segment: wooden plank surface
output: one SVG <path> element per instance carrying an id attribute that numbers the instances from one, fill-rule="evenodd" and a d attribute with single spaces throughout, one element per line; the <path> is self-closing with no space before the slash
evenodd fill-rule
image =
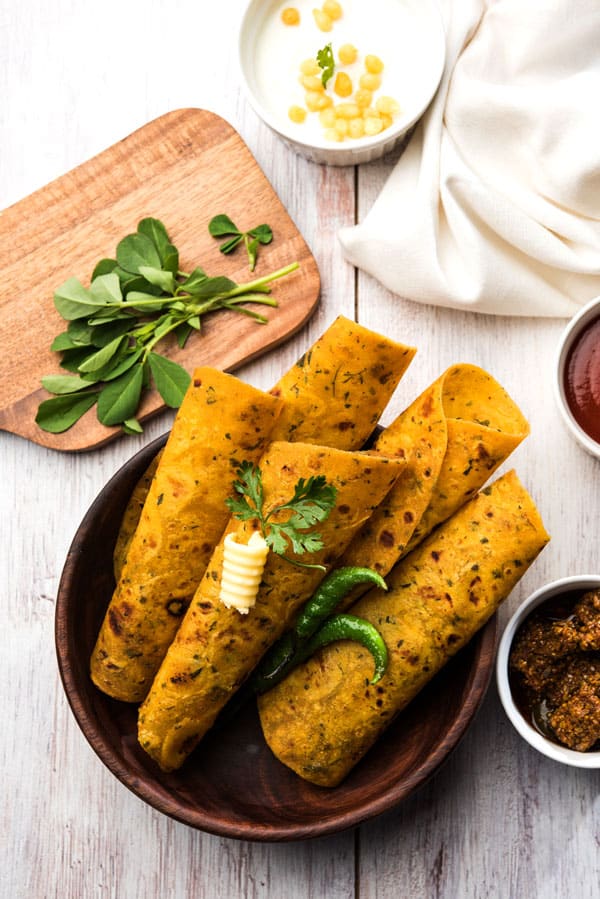
<path id="1" fill-rule="evenodd" d="M 493 685 L 472 728 L 442 770 L 423 789 L 392 812 L 351 832 L 310 842 L 277 845 L 232 841 L 194 831 L 148 808 L 111 776 L 91 751 L 73 720 L 60 686 L 53 645 L 54 602 L 63 561 L 74 531 L 91 501 L 109 477 L 135 450 L 168 428 L 173 413 L 165 412 L 148 422 L 144 436 L 122 439 L 85 454 L 57 453 L 8 433 L 0 434 L 1 498 L 2 654 L 5 677 L 0 745 L 3 785 L 0 896 L 4 899 L 317 899 L 543 899 L 560 896 L 593 899 L 598 895 L 600 831 L 599 772 L 570 770 L 541 757 L 523 743 L 504 716 Z M 391 294 L 344 262 L 335 232 L 365 214 L 385 181 L 396 158 L 354 169 L 324 169 L 296 157 L 258 121 L 240 92 L 233 50 L 242 3 L 235 2 L 205 18 L 201 5 L 187 0 L 134 0 L 130 3 L 24 0 L 1 7 L 0 208 L 9 206 L 169 110 L 192 106 L 213 110 L 231 122 L 244 139 L 312 251 L 322 276 L 322 299 L 309 323 L 275 351 L 243 366 L 238 374 L 259 387 L 268 388 L 339 311 L 420 348 L 388 410 L 393 415 L 454 360 L 483 364 L 509 389 L 531 421 L 532 433 L 511 460 L 537 500 L 553 540 L 500 613 L 502 624 L 527 593 L 548 579 L 599 569 L 600 466 L 576 447 L 564 431 L 554 409 L 549 382 L 555 346 L 564 322 L 483 317 L 416 305 Z"/>
<path id="2" fill-rule="evenodd" d="M 224 274 L 242 284 L 298 261 L 301 268 L 272 286 L 279 307 L 263 311 L 269 323 L 262 327 L 244 315 L 226 311 L 204 317 L 202 334 L 193 334 L 181 350 L 173 336 L 165 341 L 167 355 L 191 371 L 196 365 L 210 365 L 229 371 L 277 346 L 302 326 L 314 309 L 319 296 L 320 281 L 317 267 L 305 241 L 237 132 L 219 116 L 206 110 L 189 108 L 162 115 L 81 165 L 0 213 L 0 255 L 3 267 L 0 303 L 0 427 L 56 450 L 83 450 L 103 444 L 123 433 L 119 427 L 107 428 L 98 421 L 94 406 L 74 427 L 61 434 L 51 434 L 36 426 L 35 417 L 39 403 L 50 396 L 39 384 L 44 375 L 62 373 L 59 354 L 50 351 L 53 338 L 67 327 L 53 306 L 53 291 L 72 276 L 87 285 L 97 260 L 114 257 L 117 241 L 135 230 L 141 217 L 161 218 L 180 253 L 180 266 L 187 272 L 200 265 L 211 275 Z M 275 235 L 273 243 L 260 249 L 254 273 L 250 273 L 244 251 L 224 257 L 208 231 L 208 221 L 219 212 L 227 214 L 244 230 L 267 221 Z M 165 406 L 157 390 L 146 392 L 138 416 L 141 421 Z"/>

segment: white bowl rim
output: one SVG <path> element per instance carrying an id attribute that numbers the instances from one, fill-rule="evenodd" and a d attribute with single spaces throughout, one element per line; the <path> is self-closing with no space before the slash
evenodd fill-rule
<path id="1" fill-rule="evenodd" d="M 347 141 L 340 145 L 322 140 L 304 140 L 290 129 L 283 127 L 285 123 L 270 114 L 259 101 L 251 88 L 244 71 L 243 61 L 244 51 L 244 34 L 251 7 L 259 0 L 247 0 L 240 22 L 238 34 L 238 67 L 246 96 L 255 113 L 275 132 L 288 142 L 306 150 L 330 154 L 332 158 L 353 152 L 357 154 L 366 149 L 373 149 L 405 134 L 422 116 L 429 106 L 439 87 L 446 61 L 446 42 L 445 31 L 441 8 L 437 0 L 422 0 L 428 4 L 438 41 L 437 56 L 437 65 L 424 105 L 409 119 L 401 119 L 392 126 L 376 135 L 354 139 L 351 144 Z"/>
<path id="2" fill-rule="evenodd" d="M 600 316 L 600 296 L 597 296 L 584 305 L 571 319 L 562 333 L 555 354 L 553 377 L 553 385 L 555 400 L 568 430 L 578 443 L 589 453 L 600 460 L 600 444 L 596 441 L 578 424 L 569 407 L 566 399 L 564 387 L 564 367 L 569 352 L 575 340 L 579 335 L 587 323 Z"/>
<path id="3" fill-rule="evenodd" d="M 570 766 L 589 769 L 600 769 L 600 751 L 588 752 L 581 752 L 563 747 L 545 737 L 530 724 L 526 720 L 517 707 L 510 688 L 508 673 L 508 663 L 510 651 L 515 634 L 524 619 L 541 603 L 561 593 L 571 590 L 584 590 L 600 587 L 600 574 L 583 574 L 564 577 L 548 583 L 540 587 L 524 600 L 509 620 L 503 632 L 498 648 L 496 662 L 496 680 L 501 703 L 507 716 L 517 731 L 530 745 L 549 758 Z"/>

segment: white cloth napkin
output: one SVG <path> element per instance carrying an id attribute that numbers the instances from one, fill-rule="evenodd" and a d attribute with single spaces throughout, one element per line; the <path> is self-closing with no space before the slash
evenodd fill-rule
<path id="1" fill-rule="evenodd" d="M 600 292 L 600 0 L 441 0 L 447 35 L 447 62 L 440 89 L 363 223 L 339 232 L 346 259 L 376 277 L 389 290 L 414 301 L 494 314 L 569 317 Z"/>

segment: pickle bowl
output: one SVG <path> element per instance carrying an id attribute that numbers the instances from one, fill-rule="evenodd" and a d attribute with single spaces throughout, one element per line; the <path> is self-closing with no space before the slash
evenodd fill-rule
<path id="1" fill-rule="evenodd" d="M 281 23 L 281 14 L 286 4 L 272 0 L 249 0 L 241 19 L 238 41 L 238 66 L 248 102 L 258 116 L 291 150 L 315 163 L 338 166 L 357 165 L 381 158 L 399 146 L 430 104 L 440 83 L 445 63 L 445 33 L 437 0 L 387 0 L 373 4 L 361 3 L 357 0 L 341 0 L 342 16 L 326 31 L 319 30 L 314 21 L 314 4 L 299 0 L 292 5 L 299 15 L 298 25 L 287 27 Z M 376 54 L 384 64 L 381 88 L 373 93 L 393 97 L 400 107 L 390 124 L 378 133 L 352 137 L 340 135 L 335 141 L 327 137 L 320 122 L 317 108 L 304 110 L 305 93 L 298 81 L 301 62 L 316 57 L 317 52 L 328 44 L 332 44 L 334 56 L 341 45 L 355 45 L 360 54 L 357 61 L 349 66 L 353 87 L 359 82 L 359 63 L 366 54 Z M 331 88 L 333 77 L 327 87 L 328 101 L 348 106 L 353 97 L 346 93 L 336 95 Z M 303 122 L 290 119 L 289 108 L 300 105 L 307 115 Z"/>
<path id="2" fill-rule="evenodd" d="M 600 589 L 600 575 L 584 574 L 560 578 L 540 587 L 523 601 L 509 620 L 501 635 L 496 658 L 496 679 L 500 701 L 509 720 L 517 732 L 531 747 L 551 760 L 573 767 L 588 769 L 600 769 L 600 750 L 580 751 L 568 748 L 544 733 L 532 714 L 528 714 L 519 699 L 518 691 L 510 674 L 510 658 L 515 639 L 520 629 L 533 613 L 545 604 L 563 597 L 574 597 L 582 595 L 587 591 Z"/>
<path id="3" fill-rule="evenodd" d="M 163 773 L 137 742 L 137 705 L 112 699 L 96 688 L 90 677 L 90 657 L 114 588 L 113 553 L 123 515 L 133 490 L 167 439 L 164 434 L 138 451 L 112 477 L 94 500 L 76 531 L 64 565 L 56 601 L 55 638 L 58 665 L 64 691 L 78 726 L 100 760 L 123 785 L 149 806 L 193 828 L 229 838 L 276 842 L 306 839 L 335 833 L 355 826 L 396 806 L 436 774 L 470 727 L 486 693 L 493 673 L 498 619 L 495 615 L 420 693 L 338 787 L 324 789 L 304 781 L 275 758 L 264 740 L 255 701 L 247 704 L 236 716 L 214 726 L 179 770 Z"/>
<path id="4" fill-rule="evenodd" d="M 600 330 L 600 296 L 591 300 L 576 313 L 562 332 L 555 354 L 553 378 L 554 397 L 564 424 L 571 436 L 582 448 L 596 459 L 600 459 L 600 421 L 597 416 L 600 403 L 600 347 L 596 338 Z M 587 411 L 583 405 L 584 401 L 589 404 Z M 588 353 L 587 358 L 582 357 L 582 352 Z M 587 427 L 594 432 L 588 434 Z"/>

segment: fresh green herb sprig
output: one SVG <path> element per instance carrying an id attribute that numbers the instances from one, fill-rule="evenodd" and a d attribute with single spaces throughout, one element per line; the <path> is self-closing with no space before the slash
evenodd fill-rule
<path id="1" fill-rule="evenodd" d="M 326 569 L 322 565 L 306 563 L 288 557 L 286 553 L 290 550 L 297 555 L 316 552 L 324 547 L 320 533 L 308 530 L 314 525 L 326 519 L 335 505 L 337 490 L 322 475 L 299 479 L 295 486 L 293 496 L 286 502 L 272 508 L 267 514 L 264 510 L 264 495 L 261 471 L 259 467 L 245 460 L 238 468 L 238 478 L 234 483 L 234 490 L 239 496 L 227 499 L 226 503 L 233 516 L 242 521 L 257 519 L 264 539 L 272 550 L 294 564 L 310 568 Z M 291 513 L 283 520 L 278 520 L 281 513 Z"/>
<path id="2" fill-rule="evenodd" d="M 179 252 L 170 239 L 163 223 L 157 219 L 145 218 L 139 222 L 136 232 L 123 238 L 117 246 L 115 259 L 103 259 L 95 266 L 89 289 L 75 278 L 70 278 L 55 292 L 54 303 L 58 312 L 69 323 L 67 329 L 53 340 L 51 350 L 62 353 L 61 367 L 72 374 L 46 376 L 41 383 L 54 397 L 41 403 L 35 421 L 44 430 L 58 434 L 70 428 L 96 403 L 99 422 L 107 426 L 120 425 L 126 433 L 140 433 L 142 428 L 136 416 L 143 392 L 154 384 L 167 406 L 178 408 L 191 379 L 183 367 L 157 352 L 157 345 L 169 334 L 174 334 L 181 349 L 193 331 L 201 332 L 202 315 L 225 308 L 247 315 L 264 325 L 268 319 L 242 305 L 249 302 L 274 307 L 279 304 L 269 296 L 271 282 L 287 275 L 299 267 L 296 262 L 248 283 L 238 284 L 224 276 L 209 277 L 200 266 L 188 274 L 179 270 Z"/>
<path id="3" fill-rule="evenodd" d="M 249 269 L 254 272 L 256 264 L 259 244 L 266 245 L 272 241 L 273 235 L 271 227 L 266 224 L 259 225 L 245 232 L 241 231 L 227 215 L 221 214 L 212 218 L 208 226 L 209 232 L 215 238 L 225 237 L 229 238 L 220 245 L 220 251 L 225 254 L 231 253 L 239 244 L 244 243 L 248 257 Z"/>
<path id="4" fill-rule="evenodd" d="M 324 88 L 326 87 L 328 82 L 334 74 L 335 62 L 331 43 L 329 43 L 317 52 L 316 58 L 319 65 L 322 70 L 321 79 Z"/>

